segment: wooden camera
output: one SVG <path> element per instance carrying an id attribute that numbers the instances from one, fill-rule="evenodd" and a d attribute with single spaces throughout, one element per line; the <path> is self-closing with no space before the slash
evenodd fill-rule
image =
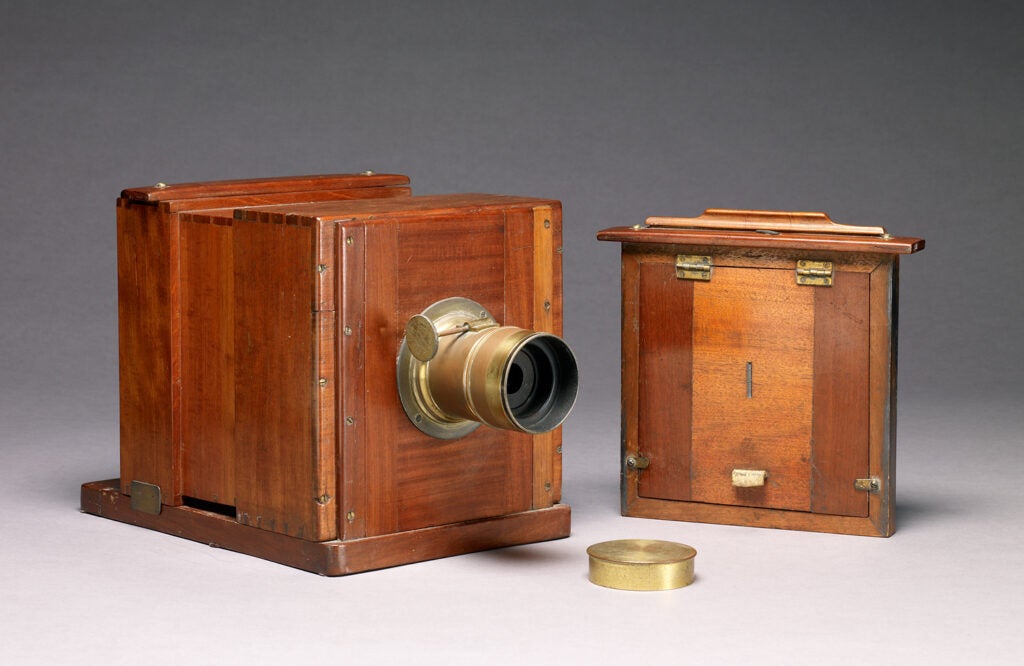
<path id="1" fill-rule="evenodd" d="M 881 228 L 835 224 L 822 213 L 710 210 L 698 218 L 649 218 L 646 225 L 606 229 L 598 238 L 622 243 L 622 510 L 624 515 L 694 521 L 884 536 L 893 533 L 896 387 L 896 327 L 899 256 L 924 249 L 923 239 L 892 237 Z"/>
<path id="2" fill-rule="evenodd" d="M 577 376 L 574 356 L 562 339 L 561 212 L 558 201 L 476 194 L 411 197 L 405 176 L 367 174 L 203 183 L 125 190 L 118 202 L 120 413 L 120 479 L 82 485 L 82 510 L 327 575 L 340 575 L 464 553 L 569 536 L 570 509 L 561 503 L 561 424 L 576 398 Z"/>

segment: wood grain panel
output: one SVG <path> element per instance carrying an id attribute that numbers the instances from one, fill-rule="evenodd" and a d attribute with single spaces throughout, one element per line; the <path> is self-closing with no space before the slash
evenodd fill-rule
<path id="1" fill-rule="evenodd" d="M 236 488 L 238 519 L 241 523 L 306 539 L 319 540 L 333 537 L 334 525 L 321 523 L 316 499 L 327 484 L 318 460 L 314 439 L 315 341 L 317 322 L 312 310 L 313 276 L 313 243 L 312 228 L 288 225 L 236 222 L 234 237 L 235 352 Z"/>
<path id="2" fill-rule="evenodd" d="M 896 419 L 898 302 L 899 260 L 895 258 L 890 262 L 883 262 L 870 276 L 870 381 L 870 409 L 869 444 L 870 476 L 879 479 L 882 485 L 879 493 L 871 494 L 868 499 L 870 516 L 879 533 L 885 536 L 891 535 L 895 529 Z"/>
<path id="3" fill-rule="evenodd" d="M 392 446 L 398 529 L 408 530 L 487 517 L 529 509 L 532 501 L 532 472 L 533 444 L 529 436 L 481 427 L 468 437 L 446 442 L 426 436 L 407 421 L 397 397 L 394 361 L 407 319 L 440 299 L 458 295 L 477 301 L 498 317 L 504 312 L 506 237 L 503 211 L 473 212 L 436 219 L 404 220 L 397 226 L 397 311 L 383 343 L 388 353 L 388 372 L 367 373 L 368 390 L 391 420 L 387 426 L 391 441 L 380 446 Z M 530 246 L 531 225 L 523 242 Z M 370 268 L 368 258 L 368 271 L 381 272 L 386 268 Z M 385 412 L 383 405 L 394 405 Z"/>
<path id="4" fill-rule="evenodd" d="M 398 491 L 396 487 L 396 459 L 400 444 L 397 440 L 396 430 L 405 416 L 397 393 L 396 358 L 405 323 L 397 314 L 400 263 L 398 252 L 398 227 L 394 224 L 367 225 L 365 232 L 365 265 L 364 270 L 365 316 L 364 329 L 365 397 L 363 405 L 364 422 L 362 455 L 365 490 L 365 536 L 371 536 L 396 532 Z M 351 428 L 358 415 L 346 414 L 343 428 Z M 353 245 L 345 245 L 345 251 L 354 250 L 356 236 L 349 234 L 353 239 Z"/>
<path id="5" fill-rule="evenodd" d="M 172 328 L 172 275 L 176 279 L 176 270 L 172 263 L 177 256 L 177 249 L 172 247 L 172 224 L 151 207 L 135 206 L 119 200 L 117 215 L 120 453 L 122 492 L 127 493 L 132 480 L 160 485 L 165 503 L 180 503 L 181 490 L 180 448 L 173 422 L 176 386 L 174 356 L 177 350 Z"/>
<path id="6" fill-rule="evenodd" d="M 122 197 L 128 200 L 150 202 L 232 196 L 241 196 L 319 190 L 341 190 L 365 187 L 383 187 L 409 184 L 408 176 L 394 174 L 327 174 L 319 175 L 194 182 L 123 189 Z"/>
<path id="7" fill-rule="evenodd" d="M 639 496 L 689 501 L 691 494 L 691 468 L 693 340 L 693 306 L 694 282 L 676 278 L 673 257 L 663 257 L 661 261 L 646 261 L 640 264 L 639 287 L 639 355 L 638 382 L 639 398 L 638 451 L 651 460 L 650 467 L 639 474 Z"/>
<path id="8" fill-rule="evenodd" d="M 924 239 L 908 237 L 877 238 L 854 236 L 841 236 L 822 234 L 787 233 L 774 236 L 754 232 L 693 230 L 645 227 L 638 229 L 631 227 L 614 227 L 600 231 L 597 235 L 599 240 L 641 244 L 666 244 L 691 246 L 756 247 L 771 250 L 790 249 L 808 251 L 862 252 L 876 254 L 909 254 L 925 249 Z"/>
<path id="9" fill-rule="evenodd" d="M 854 479 L 868 477 L 869 397 L 869 276 L 864 273 L 852 273 L 839 270 L 834 273 L 832 288 L 814 288 L 814 386 L 811 468 L 812 475 L 811 510 L 818 513 L 858 516 L 868 516 L 867 492 L 854 490 Z"/>
<path id="10" fill-rule="evenodd" d="M 626 457 L 638 455 L 639 424 L 639 313 L 640 262 L 634 246 L 623 245 L 621 255 L 621 278 L 622 298 L 621 321 L 621 387 L 620 448 L 620 504 L 623 515 L 632 515 L 632 507 L 638 498 L 639 471 L 628 468 L 625 464 Z"/>
<path id="11" fill-rule="evenodd" d="M 530 328 L 540 331 L 556 333 L 555 317 L 561 313 L 561 293 L 555 294 L 554 237 L 556 223 L 553 208 L 546 206 L 534 208 L 531 222 L 533 254 L 532 268 L 533 272 L 533 324 Z M 561 442 L 561 428 L 533 436 L 533 509 L 551 506 L 557 493 L 555 478 L 556 452 Z"/>
<path id="12" fill-rule="evenodd" d="M 365 291 L 366 272 L 365 267 L 366 240 L 365 227 L 359 223 L 338 227 L 336 250 L 339 256 L 339 284 L 337 289 L 341 332 L 337 337 L 339 347 L 338 354 L 340 373 L 337 424 L 341 444 L 338 487 L 342 498 L 339 510 L 339 532 L 345 540 L 366 536 L 369 494 L 366 480 L 368 460 L 372 452 L 367 451 L 366 426 L 365 354 L 367 295 Z"/>
<path id="13" fill-rule="evenodd" d="M 182 221 L 181 226 L 181 347 L 183 495 L 228 505 L 235 505 L 234 425 L 235 421 L 234 330 L 234 279 L 232 226 Z"/>
<path id="14" fill-rule="evenodd" d="M 710 282 L 694 284 L 692 497 L 696 501 L 802 510 L 810 510 L 810 452 L 813 382 L 814 288 L 796 286 L 791 271 L 715 268 Z M 732 488 L 731 471 L 738 468 L 767 470 L 767 485 L 757 488 Z M 752 363 L 752 396 L 747 398 L 746 363 Z"/>
<path id="15" fill-rule="evenodd" d="M 265 194 L 247 194 L 207 197 L 196 199 L 173 199 L 160 202 L 160 209 L 166 212 L 193 211 L 244 207 L 267 206 L 286 204 L 303 204 L 313 202 L 358 200 L 365 199 L 379 199 L 411 196 L 411 187 L 364 187 L 342 190 L 320 190 Z"/>
<path id="16" fill-rule="evenodd" d="M 562 505 L 539 510 L 503 515 L 490 520 L 464 522 L 349 541 L 313 542 L 239 524 L 227 517 L 187 506 L 167 507 L 159 516 L 132 510 L 128 501 L 118 490 L 119 480 L 84 483 L 81 489 L 81 507 L 84 512 L 130 524 L 144 527 L 216 547 L 244 553 L 323 575 L 336 576 L 495 548 L 567 537 L 570 532 L 570 508 Z"/>
<path id="17" fill-rule="evenodd" d="M 483 305 L 497 318 L 504 312 L 504 258 L 505 254 L 504 215 L 502 211 L 490 211 L 485 213 L 457 213 L 438 219 L 431 216 L 413 220 L 402 220 L 397 225 L 398 312 L 403 317 L 402 330 L 407 319 L 438 300 L 454 296 L 469 298 Z"/>

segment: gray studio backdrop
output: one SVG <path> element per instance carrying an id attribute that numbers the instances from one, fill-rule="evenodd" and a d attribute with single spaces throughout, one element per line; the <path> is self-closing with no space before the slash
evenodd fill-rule
<path id="1" fill-rule="evenodd" d="M 614 512 L 618 419 L 618 245 L 596 242 L 595 232 L 607 226 L 638 223 L 651 214 L 695 215 L 707 207 L 824 211 L 842 223 L 882 225 L 895 234 L 926 237 L 927 250 L 903 260 L 900 332 L 901 441 L 911 462 L 945 458 L 966 469 L 987 456 L 1020 476 L 1022 323 L 1021 281 L 1024 24 L 1018 3 L 734 2 L 257 2 L 3 2 L 0 20 L 0 160 L 0 451 L 9 501 L 32 505 L 42 494 L 68 508 L 76 505 L 77 483 L 116 475 L 116 295 L 114 201 L 121 188 L 155 183 L 372 170 L 409 174 L 415 193 L 487 192 L 559 198 L 564 203 L 566 336 L 579 355 L 583 385 L 577 409 L 566 426 L 566 493 L 579 506 L 598 501 Z M 922 441 L 902 429 L 927 424 L 938 437 Z M 942 439 L 943 430 L 959 425 L 970 441 Z M 601 479 L 589 495 L 586 478 Z"/>

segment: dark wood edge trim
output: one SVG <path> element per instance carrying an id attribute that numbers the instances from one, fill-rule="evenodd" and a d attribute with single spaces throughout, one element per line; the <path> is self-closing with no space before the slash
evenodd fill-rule
<path id="1" fill-rule="evenodd" d="M 663 519 L 692 522 L 844 534 L 860 536 L 890 536 L 878 528 L 870 518 L 828 515 L 778 509 L 757 508 L 642 498 L 636 498 L 623 514 L 631 517 Z"/>
<path id="2" fill-rule="evenodd" d="M 164 508 L 158 516 L 131 510 L 128 496 L 120 493 L 117 479 L 82 484 L 81 507 L 83 512 L 155 530 L 213 546 L 251 555 L 322 575 L 337 576 L 484 550 L 569 537 L 571 512 L 567 505 L 560 504 L 547 508 L 522 512 L 483 520 L 452 524 L 347 541 L 312 542 L 240 524 L 228 517 L 185 506 Z"/>
<path id="3" fill-rule="evenodd" d="M 192 199 L 234 195 L 280 193 L 297 191 L 320 190 L 343 188 L 380 187 L 409 184 L 410 180 L 408 176 L 397 174 L 327 174 L 319 175 L 182 183 L 156 186 L 129 188 L 122 191 L 121 196 L 129 200 L 143 202 L 155 202 L 173 199 Z"/>
<path id="4" fill-rule="evenodd" d="M 709 245 L 796 249 L 829 249 L 887 254 L 910 254 L 924 249 L 926 243 L 923 239 L 908 237 L 878 238 L 794 233 L 767 235 L 754 232 L 720 232 L 659 228 L 612 227 L 598 232 L 597 240 L 641 244 L 655 243 L 689 245 Z"/>

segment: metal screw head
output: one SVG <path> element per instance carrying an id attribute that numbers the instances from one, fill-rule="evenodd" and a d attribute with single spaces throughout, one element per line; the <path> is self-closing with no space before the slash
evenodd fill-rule
<path id="1" fill-rule="evenodd" d="M 551 225 L 550 220 L 545 219 L 543 223 L 544 228 L 550 228 Z"/>
<path id="2" fill-rule="evenodd" d="M 353 425 L 354 423 L 354 418 L 350 416 L 349 416 L 345 418 L 345 421 L 346 425 Z"/>
<path id="3" fill-rule="evenodd" d="M 369 176 L 375 175 L 375 172 L 371 170 L 366 170 L 360 173 L 362 174 L 360 175 Z"/>
<path id="4" fill-rule="evenodd" d="M 325 264 L 318 264 L 317 268 L 318 272 L 322 274 L 328 270 L 328 266 Z"/>
<path id="5" fill-rule="evenodd" d="M 320 378 L 318 383 L 320 387 L 326 387 L 328 384 L 328 380 L 325 378 Z"/>
<path id="6" fill-rule="evenodd" d="M 544 304 L 544 310 L 546 311 L 550 311 L 551 309 L 551 305 L 550 301 L 545 301 Z"/>
<path id="7" fill-rule="evenodd" d="M 163 189 L 167 187 L 167 184 L 163 182 L 157 182 L 154 186 L 154 187 L 159 189 Z"/>
<path id="8" fill-rule="evenodd" d="M 347 326 L 345 326 L 343 330 L 344 335 L 346 336 L 350 336 L 352 335 L 352 331 L 351 327 Z"/>
<path id="9" fill-rule="evenodd" d="M 346 244 L 350 246 L 354 244 L 354 239 L 351 235 L 346 238 Z"/>
<path id="10" fill-rule="evenodd" d="M 350 522 L 354 521 L 356 515 L 354 511 L 349 511 L 346 516 L 347 520 Z"/>

